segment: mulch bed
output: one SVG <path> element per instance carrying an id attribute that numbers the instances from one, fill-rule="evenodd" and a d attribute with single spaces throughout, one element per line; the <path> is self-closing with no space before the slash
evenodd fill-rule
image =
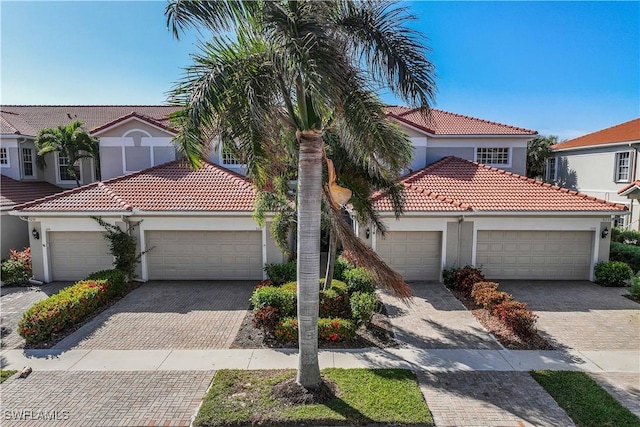
<path id="1" fill-rule="evenodd" d="M 375 313 L 369 325 L 362 325 L 357 329 L 355 338 L 351 340 L 343 342 L 337 342 L 319 341 L 318 344 L 320 349 L 342 349 L 376 347 L 382 348 L 397 347 L 398 345 L 394 338 L 391 324 L 386 313 Z M 294 343 L 280 343 L 272 337 L 266 335 L 259 329 L 254 327 L 252 321 L 253 315 L 249 309 L 231 346 L 232 349 L 279 348 L 298 348 L 298 345 Z"/>
<path id="2" fill-rule="evenodd" d="M 538 334 L 524 338 L 519 336 L 506 326 L 500 319 L 494 316 L 486 309 L 476 304 L 472 298 L 458 291 L 451 290 L 452 294 L 474 315 L 481 325 L 489 331 L 506 348 L 514 350 L 554 350 L 553 346 Z"/>

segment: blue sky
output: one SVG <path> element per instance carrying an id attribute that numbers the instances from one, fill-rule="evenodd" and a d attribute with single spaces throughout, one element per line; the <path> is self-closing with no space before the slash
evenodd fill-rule
<path id="1" fill-rule="evenodd" d="M 640 2 L 425 2 L 406 3 L 419 18 L 413 25 L 428 37 L 431 50 L 428 55 L 437 68 L 438 81 L 436 108 L 536 130 L 543 135 L 554 134 L 562 139 L 575 137 L 632 119 L 640 116 Z M 189 54 L 195 51 L 197 33 L 193 30 L 178 41 L 166 30 L 163 1 L 34 2 L 1 0 L 0 5 L 1 50 L 0 101 L 4 104 L 160 104 L 189 61 Z M 389 103 L 401 103 L 384 93 L 382 98 Z"/>

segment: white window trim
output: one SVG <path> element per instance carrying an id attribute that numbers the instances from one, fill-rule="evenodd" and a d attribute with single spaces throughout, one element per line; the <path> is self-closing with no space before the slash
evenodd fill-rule
<path id="1" fill-rule="evenodd" d="M 222 142 L 220 142 L 218 151 L 219 151 L 220 166 L 221 165 L 226 167 L 235 168 L 241 168 L 246 166 L 246 164 L 244 163 L 226 163 L 223 151 L 224 145 Z"/>
<path id="2" fill-rule="evenodd" d="M 558 168 L 558 159 L 555 157 L 551 157 L 547 159 L 546 166 L 546 177 L 547 181 L 552 181 L 552 182 L 557 180 Z M 553 168 L 550 167 L 551 162 L 553 159 Z M 551 172 L 553 172 L 553 177 L 551 176 Z"/>
<path id="3" fill-rule="evenodd" d="M 478 149 L 482 149 L 486 148 L 491 149 L 507 149 L 507 162 L 509 163 L 503 164 L 482 163 L 487 166 L 499 168 L 512 168 L 512 155 L 513 151 L 512 147 L 498 147 L 494 146 L 490 147 L 478 146 L 474 146 L 474 161 L 481 164 L 478 160 Z"/>
<path id="4" fill-rule="evenodd" d="M 631 182 L 632 178 L 633 170 L 633 155 L 631 150 L 624 151 L 620 151 L 615 153 L 614 160 L 614 182 L 619 183 L 627 183 Z M 619 161 L 621 154 L 628 154 L 628 174 L 626 179 L 619 179 L 619 172 L 620 168 Z"/>
<path id="5" fill-rule="evenodd" d="M 62 180 L 60 174 L 60 166 L 59 159 L 60 153 L 56 151 L 54 157 L 55 157 L 56 169 L 56 184 L 74 184 L 77 182 L 74 180 Z M 82 185 L 83 181 L 82 164 L 81 159 L 78 159 L 79 173 L 80 177 L 79 178 L 79 184 Z"/>
<path id="6" fill-rule="evenodd" d="M 0 168 L 10 168 L 11 166 L 9 150 L 7 147 L 0 147 L 0 150 L 4 150 L 4 151 L 6 155 L 6 159 L 7 163 L 0 163 Z"/>
<path id="7" fill-rule="evenodd" d="M 34 148 L 26 147 L 22 147 L 20 152 L 21 158 L 21 172 L 23 177 L 26 178 L 33 179 L 37 178 L 36 156 Z M 24 166 L 25 164 L 24 154 L 24 150 L 31 150 L 31 157 L 32 171 L 33 171 L 32 175 L 26 175 Z"/>

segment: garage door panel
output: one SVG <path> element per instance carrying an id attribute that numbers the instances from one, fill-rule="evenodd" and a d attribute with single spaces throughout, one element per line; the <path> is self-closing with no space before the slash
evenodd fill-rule
<path id="1" fill-rule="evenodd" d="M 92 273 L 98 271 L 113 268 L 113 258 L 110 253 L 108 243 L 101 232 L 49 232 L 48 236 L 52 281 L 63 281 L 80 280 Z"/>
<path id="2" fill-rule="evenodd" d="M 385 262 L 395 270 L 404 276 L 406 280 L 437 280 L 440 274 L 441 252 L 441 232 L 402 232 L 387 232 L 384 238 L 377 239 L 376 246 L 376 251 Z"/>
<path id="3" fill-rule="evenodd" d="M 478 231 L 477 242 L 476 264 L 482 267 L 486 277 L 494 279 L 554 279 L 577 280 L 588 279 L 591 260 L 591 248 L 593 233 L 588 231 L 502 231 L 498 232 L 482 230 Z"/>
<path id="4" fill-rule="evenodd" d="M 260 280 L 262 276 L 263 263 L 262 258 L 262 231 L 147 231 L 146 237 L 148 246 L 156 248 L 147 254 L 147 260 L 150 280 Z"/>

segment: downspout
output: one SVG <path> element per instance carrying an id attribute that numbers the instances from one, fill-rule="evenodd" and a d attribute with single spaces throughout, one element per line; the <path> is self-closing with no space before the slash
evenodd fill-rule
<path id="1" fill-rule="evenodd" d="M 462 215 L 458 220 L 458 226 L 457 224 L 458 230 L 458 241 L 457 248 L 456 261 L 455 265 L 460 268 L 460 259 L 462 240 L 461 229 L 461 225 L 464 220 L 464 215 Z"/>

